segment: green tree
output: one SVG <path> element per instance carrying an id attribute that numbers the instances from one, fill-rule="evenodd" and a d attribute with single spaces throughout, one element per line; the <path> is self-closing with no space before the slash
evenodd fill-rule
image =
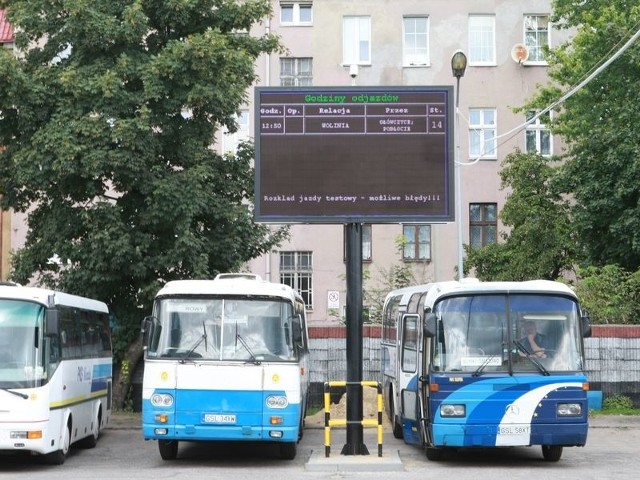
<path id="1" fill-rule="evenodd" d="M 640 271 L 631 273 L 616 265 L 607 265 L 603 267 L 587 267 L 578 270 L 578 282 L 576 288 L 576 292 L 581 300 L 582 305 L 589 313 L 593 324 L 640 324 Z"/>
<path id="2" fill-rule="evenodd" d="M 211 148 L 221 127 L 236 131 L 235 114 L 246 99 L 246 92 L 256 79 L 254 64 L 259 54 L 280 50 L 279 39 L 271 35 L 253 36 L 247 33 L 271 11 L 268 0 L 235 1 L 231 0 L 0 0 L 15 28 L 17 55 L 0 48 L 0 176 L 1 207 L 29 213 L 29 229 L 25 247 L 13 257 L 13 279 L 23 283 L 30 281 L 106 301 L 118 319 L 120 349 L 134 337 L 142 317 L 150 312 L 151 298 L 165 281 L 182 278 L 208 278 L 219 272 L 239 269 L 244 262 L 269 250 L 287 235 L 286 230 L 272 231 L 253 222 L 251 204 L 253 192 L 252 147 L 245 144 L 236 155 L 221 156 Z"/>
<path id="3" fill-rule="evenodd" d="M 568 145 L 565 161 L 561 169 L 562 190 L 574 199 L 572 212 L 576 236 L 586 263 L 598 266 L 615 264 L 633 272 L 640 267 L 640 149 L 637 126 L 640 122 L 640 111 L 638 107 L 638 92 L 640 88 L 640 43 L 636 41 L 617 58 L 583 87 L 564 101 L 551 126 L 554 133 L 562 135 Z M 561 91 L 568 92 L 571 86 L 578 85 L 599 66 L 609 59 L 637 32 L 640 21 L 640 5 L 637 1 L 617 0 L 578 2 L 574 0 L 554 0 L 554 28 L 573 28 L 576 32 L 569 44 L 560 46 L 549 53 L 549 74 L 553 84 L 540 90 L 531 102 L 531 106 L 544 107 L 561 97 Z"/>
<path id="4" fill-rule="evenodd" d="M 414 265 L 400 261 L 400 263 L 390 265 L 388 268 L 381 267 L 377 268 L 376 280 L 372 279 L 373 273 L 370 268 L 366 268 L 363 273 L 365 286 L 363 293 L 363 299 L 364 303 L 369 309 L 369 323 L 378 324 L 382 324 L 382 315 L 387 294 L 391 291 L 421 283 L 424 280 L 416 278 L 413 266 Z M 407 239 L 402 235 L 395 238 L 396 250 L 401 260 Z"/>
<path id="5" fill-rule="evenodd" d="M 569 212 L 569 204 L 557 190 L 556 181 L 557 171 L 553 164 L 553 160 L 533 153 L 527 154 L 516 151 L 505 158 L 500 175 L 503 189 L 509 190 L 505 204 L 499 215 L 504 225 L 510 228 L 508 232 L 501 232 L 500 236 L 503 241 L 480 248 L 465 247 L 467 258 L 464 266 L 466 272 L 473 268 L 477 277 L 483 280 L 502 280 L 557 279 L 565 272 L 571 270 L 575 257 L 575 240 L 572 235 L 572 229 Z"/>

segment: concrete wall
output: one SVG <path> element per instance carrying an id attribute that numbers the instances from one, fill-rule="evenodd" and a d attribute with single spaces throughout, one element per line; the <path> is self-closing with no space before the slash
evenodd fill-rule
<path id="1" fill-rule="evenodd" d="M 599 325 L 593 327 L 592 337 L 585 339 L 586 368 L 592 390 L 602 391 L 604 399 L 613 394 L 620 394 L 632 398 L 635 408 L 640 408 L 640 326 L 612 325 Z M 346 327 L 311 327 L 310 332 L 311 361 L 310 372 L 312 385 L 311 404 L 321 405 L 323 400 L 322 394 L 324 381 L 346 380 Z M 379 327 L 365 327 L 363 335 L 363 380 L 380 380 L 380 354 L 379 345 L 380 331 Z"/>

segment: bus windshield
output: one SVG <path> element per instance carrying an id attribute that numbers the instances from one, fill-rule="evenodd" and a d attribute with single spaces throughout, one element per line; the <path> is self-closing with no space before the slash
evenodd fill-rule
<path id="1" fill-rule="evenodd" d="M 156 326 L 153 331 L 147 352 L 148 358 L 169 358 L 198 360 L 243 361 L 258 363 L 262 361 L 298 361 L 298 349 L 295 343 L 293 325 L 294 321 L 292 304 L 275 299 L 237 298 L 170 298 L 160 299 L 156 302 L 155 315 Z"/>
<path id="2" fill-rule="evenodd" d="M 44 366 L 44 351 L 42 337 L 42 328 L 45 308 L 40 305 L 25 301 L 1 299 L 0 304 L 0 388 L 24 388 L 40 386 L 46 378 L 46 374 Z"/>
<path id="3" fill-rule="evenodd" d="M 551 371 L 575 371 L 583 369 L 580 336 L 579 309 L 577 303 L 569 297 L 539 294 L 476 295 L 447 297 L 433 307 L 439 324 L 436 333 L 433 367 L 437 371 L 452 371 L 469 372 L 478 375 L 488 372 L 539 372 L 546 375 Z"/>

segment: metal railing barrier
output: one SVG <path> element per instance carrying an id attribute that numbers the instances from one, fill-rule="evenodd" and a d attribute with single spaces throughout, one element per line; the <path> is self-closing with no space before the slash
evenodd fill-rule
<path id="1" fill-rule="evenodd" d="M 324 399 L 325 421 L 324 435 L 325 439 L 325 457 L 330 457 L 331 441 L 331 427 L 344 427 L 349 424 L 357 423 L 365 427 L 377 427 L 377 435 L 378 457 L 382 457 L 383 434 L 382 416 L 383 412 L 383 407 L 382 386 L 380 382 L 374 381 L 346 382 L 348 381 L 330 381 L 324 383 Z M 377 419 L 364 419 L 353 421 L 349 421 L 346 419 L 330 419 L 330 388 L 346 387 L 348 385 L 359 385 L 365 387 L 372 387 L 377 388 Z"/>

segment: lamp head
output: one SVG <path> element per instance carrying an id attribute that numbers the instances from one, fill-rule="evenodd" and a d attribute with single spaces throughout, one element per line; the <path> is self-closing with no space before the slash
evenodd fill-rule
<path id="1" fill-rule="evenodd" d="M 453 76 L 457 78 L 464 76 L 467 64 L 467 58 L 462 50 L 457 50 L 453 55 L 451 59 L 451 64 Z"/>

